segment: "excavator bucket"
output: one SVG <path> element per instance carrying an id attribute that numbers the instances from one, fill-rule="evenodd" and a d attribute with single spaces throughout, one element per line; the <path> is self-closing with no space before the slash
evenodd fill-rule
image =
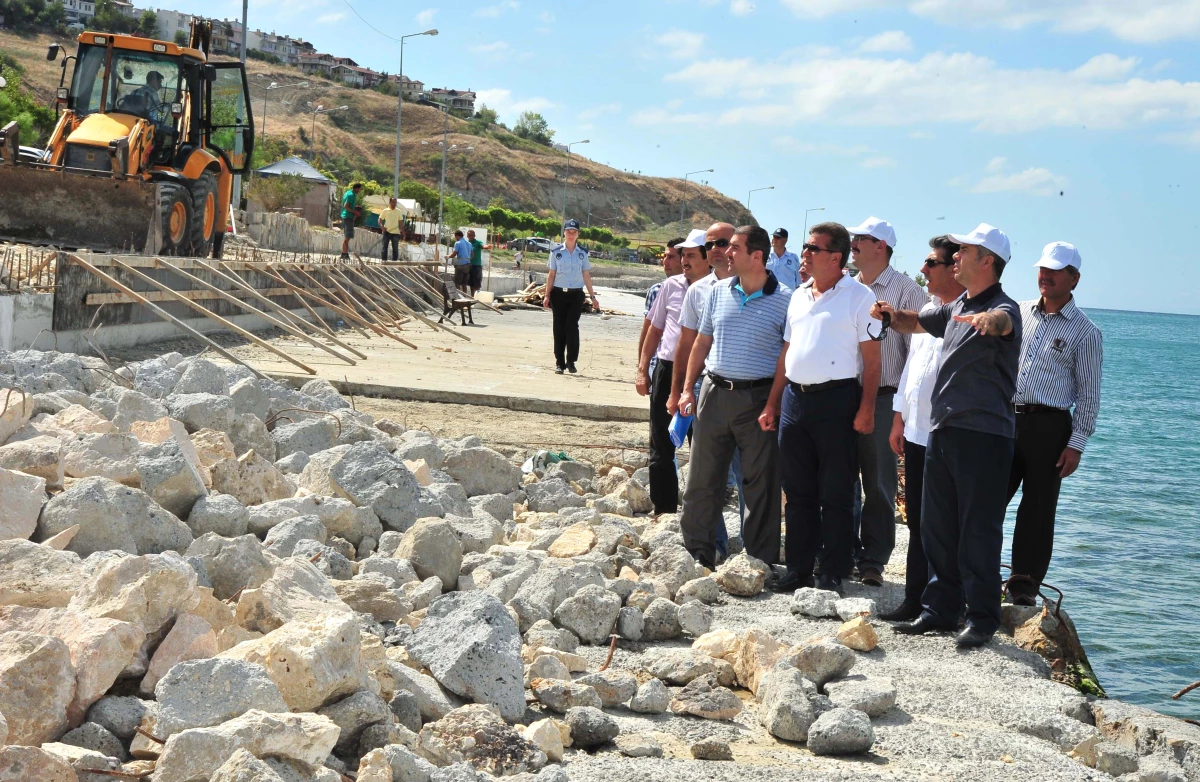
<path id="1" fill-rule="evenodd" d="M 156 184 L 134 179 L 120 179 L 74 174 L 38 165 L 14 165 L 0 163 L 0 239 L 22 243 L 53 246 L 62 249 L 86 249 L 156 254 L 161 246 L 161 231 Z"/>

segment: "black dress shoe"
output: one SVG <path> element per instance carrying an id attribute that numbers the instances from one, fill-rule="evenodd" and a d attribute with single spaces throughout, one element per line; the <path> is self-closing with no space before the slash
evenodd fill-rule
<path id="1" fill-rule="evenodd" d="M 879 619 L 890 622 L 910 622 L 918 618 L 921 614 L 923 609 L 920 602 L 905 600 L 897 608 L 890 612 L 879 615 Z"/>
<path id="2" fill-rule="evenodd" d="M 930 613 L 922 612 L 914 621 L 901 623 L 893 626 L 894 630 L 899 633 L 909 635 L 918 635 L 930 632 L 941 631 L 946 629 L 944 625 L 934 616 Z"/>
<path id="3" fill-rule="evenodd" d="M 577 374 L 577 369 L 574 363 L 569 363 L 567 366 L 567 371 L 572 374 Z"/>
<path id="4" fill-rule="evenodd" d="M 555 369 L 555 373 L 560 375 L 564 373 L 565 369 L 565 368 L 561 366 L 557 366 Z"/>
<path id="5" fill-rule="evenodd" d="M 772 591 L 779 593 L 793 592 L 803 587 L 810 587 L 814 586 L 814 580 L 811 575 L 803 576 L 798 572 L 788 570 L 785 575 L 776 577 L 768 584 L 768 588 Z"/>
<path id="6" fill-rule="evenodd" d="M 993 633 L 985 633 L 972 625 L 968 624 L 966 628 L 956 636 L 955 641 L 956 645 L 961 648 L 976 648 L 985 645 L 992 637 Z"/>
<path id="7" fill-rule="evenodd" d="M 1031 607 L 1036 606 L 1036 599 L 1034 595 L 1022 594 L 1010 594 L 1012 604 L 1016 606 L 1024 606 Z"/>
<path id="8" fill-rule="evenodd" d="M 842 585 L 842 581 L 839 577 L 822 574 L 817 583 L 817 588 L 823 590 L 836 592 L 840 596 L 844 596 L 844 590 Z"/>

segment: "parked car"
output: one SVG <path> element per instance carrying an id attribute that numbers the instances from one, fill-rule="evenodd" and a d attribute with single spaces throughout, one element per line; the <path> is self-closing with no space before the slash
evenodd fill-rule
<path id="1" fill-rule="evenodd" d="M 550 240 L 543 237 L 525 237 L 512 240 L 506 244 L 508 249 L 544 252 L 549 252 L 553 247 L 556 244 Z"/>
<path id="2" fill-rule="evenodd" d="M 83 33 L 86 29 L 85 25 L 79 22 L 74 22 L 67 25 L 68 32 L 75 33 Z"/>

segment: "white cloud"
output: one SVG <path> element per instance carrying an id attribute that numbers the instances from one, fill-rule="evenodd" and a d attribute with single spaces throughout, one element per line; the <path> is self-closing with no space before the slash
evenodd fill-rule
<path id="1" fill-rule="evenodd" d="M 706 39 L 705 34 L 676 29 L 673 28 L 655 38 L 655 43 L 666 49 L 671 56 L 680 59 L 688 59 L 696 57 Z"/>
<path id="2" fill-rule="evenodd" d="M 901 53 L 911 51 L 913 47 L 913 43 L 911 39 L 904 31 L 886 31 L 865 40 L 859 47 L 859 51 L 865 53 L 873 53 L 896 52 Z"/>
<path id="3" fill-rule="evenodd" d="M 877 168 L 890 167 L 896 165 L 896 161 L 890 157 L 882 156 L 875 156 L 866 158 L 860 162 L 860 166 L 864 168 Z"/>
<path id="4" fill-rule="evenodd" d="M 1003 157 L 994 157 L 985 168 L 985 174 L 979 181 L 969 188 L 970 192 L 980 194 L 1003 193 L 1023 193 L 1041 196 L 1050 196 L 1060 191 L 1066 185 L 1066 179 L 1043 167 L 1029 168 L 1019 172 L 1009 172 L 1007 159 Z"/>
<path id="5" fill-rule="evenodd" d="M 790 136 L 780 136 L 773 139 L 771 143 L 773 148 L 780 152 L 794 154 L 818 154 L 830 156 L 860 156 L 871 152 L 871 148 L 863 145 L 848 146 L 826 143 L 815 143 L 803 141 Z"/>
<path id="6" fill-rule="evenodd" d="M 520 114 L 526 111 L 540 112 L 554 105 L 551 101 L 542 97 L 535 97 L 520 99 L 515 99 L 510 90 L 501 88 L 476 90 L 477 104 L 485 104 L 496 111 L 502 120 L 510 124 L 518 119 Z"/>
<path id="7" fill-rule="evenodd" d="M 747 16 L 755 10 L 755 5 L 748 0 L 732 0 L 730 8 L 731 13 L 736 16 Z"/>
<path id="8" fill-rule="evenodd" d="M 1193 0 L 781 0 L 799 17 L 817 18 L 871 9 L 903 9 L 915 15 L 949 25 L 980 28 L 990 26 L 1018 29 L 1034 25 L 1046 25 L 1056 31 L 1074 33 L 1104 31 L 1124 40 L 1146 43 L 1200 36 L 1200 4 Z"/>
<path id="9" fill-rule="evenodd" d="M 515 11 L 522 5 L 514 0 L 504 0 L 496 5 L 485 6 L 475 12 L 475 16 L 481 16 L 485 19 L 494 19 L 502 14 L 506 11 Z"/>
<path id="10" fill-rule="evenodd" d="M 1117 76 L 1130 70 L 1130 61 L 1102 55 L 1073 70 L 1004 68 L 988 58 L 968 53 L 935 53 L 913 60 L 856 56 L 846 57 L 820 56 L 787 60 L 717 59 L 696 61 L 665 77 L 668 82 L 691 87 L 697 95 L 729 102 L 719 121 L 726 124 L 755 123 L 802 124 L 818 120 L 850 125 L 899 126 L 962 123 L 993 132 L 1025 132 L 1051 127 L 1086 126 L 1090 129 L 1115 129 L 1166 123 L 1193 125 L 1200 119 L 1200 83 Z"/>
<path id="11" fill-rule="evenodd" d="M 433 8 L 426 9 L 416 14 L 415 19 L 417 25 L 424 27 L 432 24 L 439 9 Z"/>
<path id="12" fill-rule="evenodd" d="M 556 18 L 554 14 L 548 11 L 543 11 L 545 12 L 540 13 L 538 17 L 544 24 L 549 24 L 554 22 Z"/>
<path id="13" fill-rule="evenodd" d="M 346 18 L 347 13 L 343 12 L 335 12 L 319 16 L 316 20 L 317 23 L 322 25 L 334 23 Z"/>

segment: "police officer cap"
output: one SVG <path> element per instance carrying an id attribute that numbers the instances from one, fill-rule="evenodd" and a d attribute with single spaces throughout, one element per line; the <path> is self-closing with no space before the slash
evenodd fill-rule
<path id="1" fill-rule="evenodd" d="M 580 226 L 579 221 L 575 219 L 570 219 L 565 222 L 563 229 L 566 230 L 579 230 Z"/>

